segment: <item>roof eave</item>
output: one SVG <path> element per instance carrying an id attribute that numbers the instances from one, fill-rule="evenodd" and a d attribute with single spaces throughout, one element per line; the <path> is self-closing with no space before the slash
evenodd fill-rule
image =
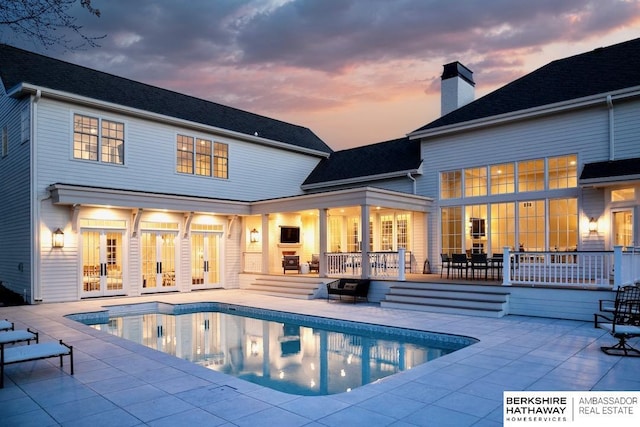
<path id="1" fill-rule="evenodd" d="M 319 183 L 305 184 L 301 185 L 301 190 L 310 190 L 345 185 L 360 184 L 367 182 L 388 179 L 401 177 L 405 177 L 409 174 L 414 175 L 423 175 L 422 162 L 419 167 L 415 169 L 396 171 L 382 174 L 363 176 L 339 180 L 325 181 Z"/>
<path id="2" fill-rule="evenodd" d="M 582 108 L 607 102 L 608 96 L 613 101 L 640 96 L 640 86 L 635 86 L 630 88 L 578 98 L 566 101 L 511 112 L 443 126 L 425 130 L 412 132 L 406 135 L 412 140 L 415 139 L 432 137 L 476 129 L 493 125 L 502 124 L 514 121 L 522 120 L 544 115 L 555 114 L 559 112 Z"/>
<path id="3" fill-rule="evenodd" d="M 109 111 L 172 125 L 179 126 L 241 140 L 262 145 L 283 149 L 319 157 L 328 158 L 331 153 L 302 147 L 284 142 L 273 140 L 200 123 L 133 108 L 70 93 L 26 83 L 22 83 L 13 87 L 6 93 L 10 96 L 17 98 L 21 96 L 39 94 L 44 97 L 89 107 L 97 108 Z"/>
<path id="4" fill-rule="evenodd" d="M 637 184 L 640 180 L 640 174 L 636 174 L 632 175 L 628 175 L 608 177 L 602 177 L 586 179 L 579 179 L 579 186 L 584 188 L 588 187 L 592 187 L 594 188 L 611 186 L 616 185 L 622 185 Z"/>

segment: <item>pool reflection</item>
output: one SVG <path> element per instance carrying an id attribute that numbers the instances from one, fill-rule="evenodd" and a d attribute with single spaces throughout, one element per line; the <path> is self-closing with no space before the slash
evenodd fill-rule
<path id="1" fill-rule="evenodd" d="M 432 343 L 410 342 L 389 336 L 355 334 L 332 331 L 290 323 L 275 322 L 217 312 L 200 312 L 180 315 L 158 314 L 145 314 L 111 318 L 107 324 L 92 325 L 92 327 L 213 369 L 228 374 L 277 390 L 298 395 L 324 395 L 344 392 L 434 359 L 455 350 L 455 348 L 439 348 Z"/>

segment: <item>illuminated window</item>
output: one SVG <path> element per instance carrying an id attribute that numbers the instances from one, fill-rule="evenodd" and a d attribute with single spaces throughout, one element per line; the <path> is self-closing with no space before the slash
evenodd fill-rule
<path id="1" fill-rule="evenodd" d="M 490 208 L 491 214 L 490 232 L 491 240 L 491 253 L 493 254 L 502 253 L 505 246 L 515 249 L 515 203 L 511 202 L 509 203 L 500 203 L 492 204 Z"/>
<path id="2" fill-rule="evenodd" d="M 484 196 L 487 194 L 487 171 L 486 167 L 477 168 L 465 169 L 464 172 L 465 182 L 464 180 L 465 193 L 465 197 Z"/>
<path id="3" fill-rule="evenodd" d="M 515 186 L 514 163 L 502 164 L 494 165 L 490 167 L 491 190 L 491 194 L 502 194 L 513 193 L 515 190 Z"/>
<path id="4" fill-rule="evenodd" d="M 544 200 L 535 200 L 531 201 L 519 202 L 518 218 L 519 236 L 519 247 L 527 251 L 541 251 L 545 250 L 545 204 Z"/>
<path id="5" fill-rule="evenodd" d="M 360 250 L 359 246 L 360 224 L 359 225 L 360 220 L 359 217 L 351 217 L 346 221 L 348 222 L 347 237 L 347 252 L 356 252 Z"/>
<path id="6" fill-rule="evenodd" d="M 611 202 L 631 201 L 635 201 L 635 188 L 624 188 L 622 189 L 612 190 L 611 195 Z"/>
<path id="7" fill-rule="evenodd" d="M 440 173 L 441 181 L 441 199 L 447 199 L 458 198 L 462 197 L 462 187 L 461 170 L 444 172 Z"/>
<path id="8" fill-rule="evenodd" d="M 544 159 L 535 159 L 537 160 L 523 161 L 518 163 L 518 191 L 521 192 L 540 191 L 544 190 L 545 186 L 544 177 L 545 179 L 544 170 Z"/>
<path id="9" fill-rule="evenodd" d="M 409 218 L 410 218 L 409 214 L 400 214 L 396 216 L 397 240 L 397 248 L 402 248 L 409 249 L 409 225 L 410 223 Z"/>
<path id="10" fill-rule="evenodd" d="M 228 145 L 201 138 L 195 138 L 195 143 L 193 137 L 182 135 L 177 135 L 176 148 L 176 171 L 179 173 L 193 174 L 201 176 L 211 176 L 219 178 L 228 178 Z"/>
<path id="11" fill-rule="evenodd" d="M 441 209 L 441 227 L 442 249 L 442 253 L 448 254 L 450 255 L 454 253 L 462 253 L 462 235 L 463 231 L 462 216 L 462 207 L 446 207 Z"/>
<path id="12" fill-rule="evenodd" d="M 573 188 L 577 186 L 577 155 L 570 155 L 566 156 L 549 158 L 549 189 Z"/>
<path id="13" fill-rule="evenodd" d="M 393 215 L 382 215 L 380 220 L 381 226 L 380 232 L 381 240 L 381 250 L 384 251 L 393 250 Z"/>
<path id="14" fill-rule="evenodd" d="M 549 201 L 549 242 L 550 250 L 569 251 L 577 249 L 578 229 L 578 206 L 577 199 L 573 198 L 567 199 L 553 199 Z"/>
<path id="15" fill-rule="evenodd" d="M 74 158 L 116 164 L 124 164 L 124 124 L 108 120 L 75 114 L 74 119 L 73 154 Z"/>

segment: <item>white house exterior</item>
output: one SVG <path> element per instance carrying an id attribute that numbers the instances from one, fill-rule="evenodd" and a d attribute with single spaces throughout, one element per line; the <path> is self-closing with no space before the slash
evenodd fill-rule
<path id="1" fill-rule="evenodd" d="M 0 125 L 3 135 L 0 171 L 3 227 L 0 231 L 0 281 L 31 303 L 69 301 L 92 297 L 239 287 L 242 274 L 283 274 L 282 255 L 293 253 L 305 262 L 320 253 L 319 277 L 352 275 L 384 280 L 403 280 L 405 270 L 420 274 L 426 259 L 436 268 L 442 253 L 481 251 L 489 254 L 524 251 L 538 254 L 612 250 L 616 246 L 633 247 L 638 241 L 640 184 L 640 39 L 555 62 L 471 103 L 472 72 L 458 63 L 445 65 L 444 79 L 462 79 L 443 91 L 447 114 L 400 139 L 334 152 L 309 129 L 131 81 L 0 44 Z M 295 241 L 280 241 L 283 226 L 297 229 Z M 59 229 L 63 244 L 53 244 Z"/>

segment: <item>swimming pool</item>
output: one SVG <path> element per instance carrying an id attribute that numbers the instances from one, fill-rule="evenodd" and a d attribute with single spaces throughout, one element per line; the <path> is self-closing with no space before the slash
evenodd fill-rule
<path id="1" fill-rule="evenodd" d="M 68 317 L 109 333 L 198 364 L 269 388 L 297 395 L 326 395 L 344 392 L 419 365 L 477 342 L 474 338 L 330 319 L 221 303 L 196 303 L 175 305 L 163 303 L 144 303 L 108 307 L 103 311 L 70 315 Z"/>

